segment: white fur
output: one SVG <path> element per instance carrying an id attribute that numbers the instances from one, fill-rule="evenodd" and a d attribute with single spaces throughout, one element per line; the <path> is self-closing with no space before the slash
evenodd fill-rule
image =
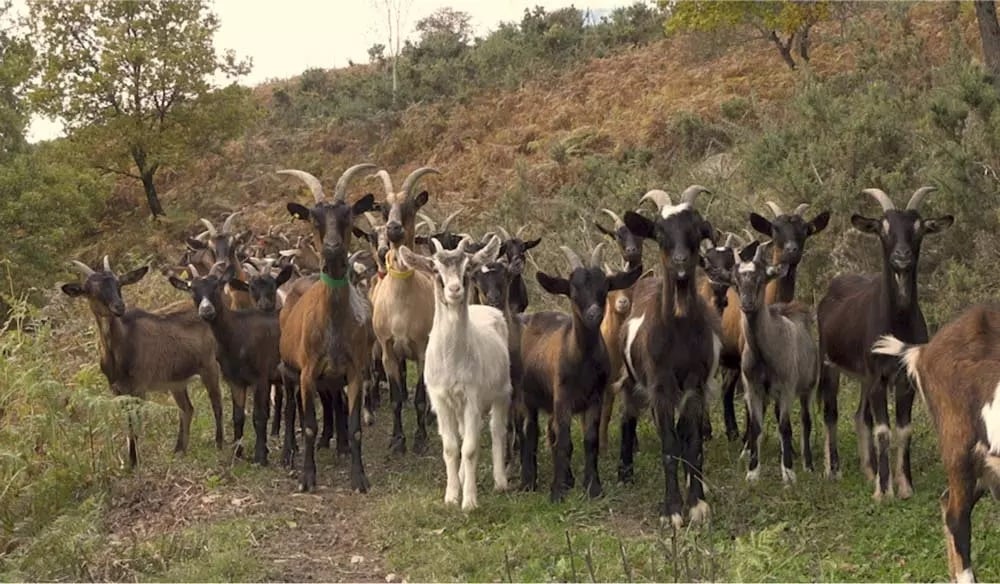
<path id="1" fill-rule="evenodd" d="M 739 264 L 738 271 L 740 273 L 745 273 L 756 272 L 756 267 L 753 261 L 749 262 L 742 262 Z"/>
<path id="2" fill-rule="evenodd" d="M 447 475 L 445 502 L 457 504 L 462 489 L 462 510 L 470 510 L 476 507 L 476 467 L 482 416 L 488 409 L 491 415 L 492 461 L 495 486 L 498 491 L 508 488 L 503 459 L 506 440 L 506 424 L 512 389 L 510 379 L 507 325 L 500 310 L 482 305 L 469 305 L 466 294 L 460 295 L 463 300 L 446 303 L 442 297 L 444 291 L 435 285 L 435 315 L 427 347 L 423 372 L 428 396 L 437 415 Z"/>
<path id="3" fill-rule="evenodd" d="M 994 391 L 993 401 L 984 405 L 981 411 L 981 415 L 986 430 L 990 454 L 995 456 L 1000 454 L 1000 384 L 999 382 Z"/>
<path id="4" fill-rule="evenodd" d="M 906 369 L 907 375 L 914 383 L 922 400 L 926 401 L 920 378 L 918 373 L 917 366 L 921 352 L 921 346 L 908 345 L 892 335 L 884 335 L 877 340 L 873 345 L 872 350 L 873 353 L 899 357 Z"/>
<path id="5" fill-rule="evenodd" d="M 644 322 L 645 316 L 644 314 L 638 317 L 629 319 L 625 324 L 626 330 L 626 340 L 624 350 L 626 363 L 630 372 L 635 373 L 635 368 L 632 359 L 632 347 L 639 331 Z"/>
<path id="6" fill-rule="evenodd" d="M 975 578 L 973 572 L 971 568 L 967 568 L 957 575 L 956 581 L 958 584 L 975 583 Z"/>
<path id="7" fill-rule="evenodd" d="M 689 513 L 691 524 L 702 522 L 706 520 L 710 513 L 710 508 L 707 502 L 703 500 L 699 500 L 696 504 L 690 508 Z"/>
<path id="8" fill-rule="evenodd" d="M 661 216 L 664 220 L 672 216 L 691 209 L 691 205 L 688 203 L 681 203 L 677 205 L 664 205 L 661 209 Z"/>

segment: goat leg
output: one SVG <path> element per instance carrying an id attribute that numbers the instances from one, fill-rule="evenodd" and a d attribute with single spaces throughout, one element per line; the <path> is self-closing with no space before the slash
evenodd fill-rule
<path id="1" fill-rule="evenodd" d="M 877 469 L 877 479 L 875 491 L 873 497 L 877 500 L 893 497 L 893 487 L 890 474 L 890 434 L 887 397 L 887 379 L 878 376 L 868 394 L 869 409 L 874 422 L 874 441 Z"/>
<path id="2" fill-rule="evenodd" d="M 736 388 L 739 378 L 739 371 L 732 369 L 725 369 L 723 379 L 723 410 L 727 439 L 731 442 L 739 439 L 739 430 L 735 413 L 735 398 Z"/>
<path id="3" fill-rule="evenodd" d="M 366 493 L 370 487 L 364 468 L 362 456 L 362 426 L 361 421 L 362 389 L 363 385 L 359 374 L 353 374 L 349 380 L 347 387 L 347 407 L 349 412 L 347 422 L 348 439 L 351 458 L 351 489 L 358 492 Z"/>
<path id="4" fill-rule="evenodd" d="M 584 415 L 584 471 L 583 486 L 589 497 L 595 498 L 604 494 L 598 471 L 599 437 L 600 426 L 603 420 L 603 406 L 600 399 L 601 393 L 595 403 L 592 403 Z"/>
<path id="5" fill-rule="evenodd" d="M 942 495 L 940 501 L 944 528 L 950 575 L 954 582 L 975 582 L 971 562 L 971 516 L 973 508 L 982 492 L 976 493 L 975 465 L 969 452 L 964 452 L 955 459 L 945 461 L 945 468 L 948 478 L 948 487 Z"/>
<path id="6" fill-rule="evenodd" d="M 330 443 L 334 436 L 334 420 L 335 402 L 333 384 L 329 380 L 321 379 L 317 383 L 317 391 L 323 410 L 323 425 L 321 434 L 317 443 L 317 449 L 329 449 Z"/>
<path id="7" fill-rule="evenodd" d="M 426 453 L 428 449 L 427 422 L 429 407 L 429 403 L 423 376 L 423 365 L 421 361 L 419 365 L 420 374 L 415 388 L 414 397 L 414 406 L 416 413 L 416 429 L 414 435 L 413 450 L 415 454 L 421 455 Z"/>
<path id="8" fill-rule="evenodd" d="M 189 397 L 186 386 L 182 386 L 170 391 L 180 411 L 179 420 L 179 426 L 177 440 L 174 453 L 183 453 L 187 451 L 189 441 L 190 429 L 194 409 Z"/>
<path id="9" fill-rule="evenodd" d="M 703 474 L 704 460 L 704 440 L 701 434 L 703 427 L 702 422 L 707 408 L 703 398 L 705 390 L 698 388 L 691 390 L 692 394 L 688 399 L 682 399 L 684 409 L 679 413 L 678 430 L 682 452 L 682 459 L 687 480 L 688 491 L 686 500 L 689 508 L 689 516 L 692 523 L 698 523 L 707 519 L 710 509 L 705 499 L 705 494 Z"/>
<path id="10" fill-rule="evenodd" d="M 247 389 L 245 386 L 237 385 L 232 385 L 231 389 L 232 407 L 233 405 L 232 419 L 234 434 L 235 457 L 242 458 L 244 449 L 243 444 L 243 440 L 245 421 L 245 408 Z"/>
<path id="11" fill-rule="evenodd" d="M 814 469 L 814 465 L 811 440 L 812 426 L 812 421 L 810 409 L 810 397 L 808 393 L 800 396 L 800 412 L 802 427 L 802 432 L 801 445 L 803 460 L 803 468 L 811 473 Z"/>
<path id="12" fill-rule="evenodd" d="M 270 408 L 270 382 L 266 376 L 255 384 L 253 419 L 255 434 L 255 445 L 253 462 L 262 466 L 268 466 L 268 453 L 267 442 L 268 436 L 267 425 Z"/>
<path id="13" fill-rule="evenodd" d="M 218 363 L 213 360 L 210 365 L 202 370 L 199 375 L 207 391 L 213 413 L 215 425 L 215 440 L 217 449 L 221 449 L 223 444 L 223 427 L 222 418 L 223 414 L 222 399 L 222 394 L 219 381 L 221 373 Z"/>
<path id="14" fill-rule="evenodd" d="M 407 396 L 405 381 L 405 362 L 401 363 L 394 358 L 392 346 L 383 349 L 383 367 L 389 379 L 390 391 L 390 396 L 393 403 L 393 426 L 389 449 L 392 454 L 406 454 L 406 441 L 402 424 L 402 409 Z"/>
<path id="15" fill-rule="evenodd" d="M 825 362 L 821 365 L 817 393 L 822 401 L 825 432 L 824 440 L 825 460 L 825 473 L 828 478 L 836 478 L 840 477 L 839 455 L 837 444 L 838 400 L 839 382 L 839 371 L 829 364 Z"/>
<path id="16" fill-rule="evenodd" d="M 650 394 L 656 396 L 654 405 L 657 409 L 656 419 L 661 441 L 661 459 L 664 475 L 664 497 L 659 514 L 662 519 L 667 518 L 674 527 L 683 526 L 682 509 L 682 500 L 678 480 L 678 464 L 682 455 L 681 446 L 674 421 L 674 415 L 664 394 L 670 395 L 661 388 L 652 387 Z"/>
<path id="17" fill-rule="evenodd" d="M 521 448 L 521 490 L 532 491 L 537 490 L 537 453 L 539 434 L 538 409 L 528 409 L 524 417 L 524 441 Z"/>
<path id="18" fill-rule="evenodd" d="M 315 450 L 317 434 L 316 403 L 315 405 L 316 382 L 315 373 L 312 367 L 304 367 L 300 376 L 300 392 L 303 405 L 303 414 L 301 423 L 304 443 L 303 462 L 303 467 L 300 485 L 300 491 L 305 492 L 315 488 L 316 482 Z"/>
<path id="19" fill-rule="evenodd" d="M 276 437 L 280 435 L 281 420 L 283 413 L 284 391 L 283 387 L 279 383 L 272 386 L 271 391 L 273 398 L 273 421 L 271 435 Z"/>
<path id="20" fill-rule="evenodd" d="M 568 483 L 571 473 L 570 469 L 571 463 L 571 434 L 570 430 L 571 414 L 568 410 L 568 407 L 557 400 L 554 404 L 553 412 L 550 421 L 549 431 L 554 446 L 552 450 L 553 462 L 553 478 L 550 490 L 550 501 L 555 502 L 561 502 L 565 497 L 566 492 L 570 487 Z M 554 392 L 558 395 L 559 388 L 557 387 Z"/>
<path id="21" fill-rule="evenodd" d="M 296 413 L 300 408 L 300 400 L 297 395 L 297 380 L 291 374 L 283 373 L 282 391 L 286 394 L 283 413 L 285 425 L 284 440 L 282 452 L 282 464 L 287 468 L 292 468 L 294 461 L 294 454 L 297 449 L 297 443 L 295 435 L 295 425 Z"/>
<path id="22" fill-rule="evenodd" d="M 911 423 L 912 408 L 915 396 L 915 389 L 905 375 L 898 375 L 895 391 L 895 402 L 897 463 L 895 473 L 897 496 L 901 499 L 907 499 L 911 497 L 913 492 L 910 449 L 912 432 Z"/>

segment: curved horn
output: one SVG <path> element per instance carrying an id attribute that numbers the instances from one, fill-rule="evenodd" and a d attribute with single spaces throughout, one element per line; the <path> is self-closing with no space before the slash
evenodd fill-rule
<path id="1" fill-rule="evenodd" d="M 237 211 L 230 214 L 223 223 L 222 230 L 223 233 L 230 233 L 232 225 L 233 220 L 241 211 Z"/>
<path id="2" fill-rule="evenodd" d="M 442 174 L 437 169 L 430 167 L 420 167 L 409 174 L 404 181 L 401 187 L 401 191 L 407 199 L 412 196 L 412 191 L 418 180 L 423 176 L 427 174 Z"/>
<path id="3" fill-rule="evenodd" d="M 427 225 L 431 233 L 438 233 L 436 222 L 428 216 L 422 212 L 417 212 L 417 216 L 423 220 Z"/>
<path id="4" fill-rule="evenodd" d="M 564 253 L 570 265 L 571 271 L 578 269 L 584 269 L 584 266 L 580 258 L 573 250 L 566 246 L 560 246 L 560 250 Z"/>
<path id="5" fill-rule="evenodd" d="M 194 237 L 195 240 L 202 241 L 208 236 L 210 235 L 210 231 L 206 230 L 198 234 Z"/>
<path id="6" fill-rule="evenodd" d="M 938 189 L 933 186 L 924 186 L 914 192 L 906 206 L 906 210 L 917 210 L 925 197 L 930 193 L 935 191 Z"/>
<path id="7" fill-rule="evenodd" d="M 785 214 L 778 204 L 772 201 L 766 201 L 765 204 L 771 211 L 775 217 L 777 217 Z"/>
<path id="8" fill-rule="evenodd" d="M 792 213 L 801 217 L 802 217 L 806 211 L 810 208 L 810 204 L 806 203 L 801 203 L 803 204 L 798 205 Z"/>
<path id="9" fill-rule="evenodd" d="M 510 234 L 506 231 L 506 229 L 501 226 L 498 226 L 498 230 L 501 234 L 505 241 L 506 240 L 511 240 L 512 238 Z"/>
<path id="10" fill-rule="evenodd" d="M 607 241 L 600 241 L 597 245 L 592 251 L 590 259 L 590 266 L 592 267 L 599 268 L 601 264 L 602 253 Z"/>
<path id="11" fill-rule="evenodd" d="M 391 197 L 394 193 L 394 189 L 391 178 L 387 170 L 382 169 L 373 175 L 369 175 L 368 179 L 369 178 L 373 177 L 378 177 L 382 182 L 385 193 L 387 197 Z"/>
<path id="12" fill-rule="evenodd" d="M 256 277 L 262 274 L 249 262 L 245 262 L 243 265 L 243 269 L 252 277 Z"/>
<path id="13" fill-rule="evenodd" d="M 440 227 L 441 232 L 447 232 L 449 226 L 452 220 L 464 210 L 463 208 L 460 208 L 446 217 L 446 218 L 442 223 Z"/>
<path id="14" fill-rule="evenodd" d="M 187 268 L 191 274 L 192 278 L 196 278 L 200 277 L 200 275 L 196 267 L 192 264 L 188 264 Z"/>
<path id="15" fill-rule="evenodd" d="M 700 185 L 690 185 L 681 195 L 681 202 L 686 203 L 693 206 L 695 200 L 700 193 L 711 193 L 711 191 L 705 187 Z"/>
<path id="16" fill-rule="evenodd" d="M 642 196 L 639 201 L 640 206 L 645 200 L 650 200 L 654 202 L 659 210 L 667 206 L 673 205 L 672 201 L 668 193 L 659 189 L 652 189 Z"/>
<path id="17" fill-rule="evenodd" d="M 769 248 L 768 244 L 758 245 L 753 260 L 755 262 L 760 262 L 763 257 L 763 253 L 765 248 Z"/>
<path id="18" fill-rule="evenodd" d="M 110 256 L 106 255 L 103 258 L 103 265 L 104 271 L 108 272 L 112 272 L 110 265 L 109 257 Z"/>
<path id="19" fill-rule="evenodd" d="M 705 254 L 712 246 L 712 242 L 707 239 L 703 239 L 699 246 L 700 253 Z"/>
<path id="20" fill-rule="evenodd" d="M 439 252 L 444 251 L 443 245 L 441 243 L 436 237 L 431 237 L 430 240 L 433 245 L 434 249 L 434 254 Z"/>
<path id="21" fill-rule="evenodd" d="M 743 228 L 743 232 L 746 236 L 746 239 L 742 245 L 745 245 L 750 243 L 756 239 L 756 235 L 747 228 Z"/>
<path id="22" fill-rule="evenodd" d="M 527 227 L 527 224 L 522 224 L 516 231 L 514 235 L 515 238 L 521 238 L 522 235 L 524 231 Z"/>
<path id="23" fill-rule="evenodd" d="M 370 227 L 373 229 L 375 229 L 380 226 L 379 219 L 378 215 L 373 212 L 369 211 L 364 213 L 364 215 L 368 222 Z"/>
<path id="24" fill-rule="evenodd" d="M 305 183 L 313 194 L 316 203 L 320 203 L 324 201 L 325 195 L 321 183 L 316 177 L 309 173 L 304 171 L 292 169 L 285 169 L 277 171 L 278 174 L 285 174 L 297 177 Z"/>
<path id="25" fill-rule="evenodd" d="M 601 211 L 611 217 L 613 221 L 614 226 L 616 230 L 622 228 L 624 225 L 624 223 L 620 216 L 615 213 L 611 210 L 606 208 L 602 208 Z"/>
<path id="26" fill-rule="evenodd" d="M 736 240 L 737 236 L 732 233 L 727 233 L 723 246 L 727 248 L 731 248 Z"/>
<path id="27" fill-rule="evenodd" d="M 895 206 L 894 204 L 885 192 L 877 188 L 869 188 L 863 190 L 862 193 L 870 195 L 877 200 L 882 207 L 884 212 L 885 211 L 895 210 Z"/>
<path id="28" fill-rule="evenodd" d="M 376 165 L 369 163 L 362 163 L 350 167 L 341 175 L 336 184 L 334 189 L 333 198 L 336 201 L 345 201 L 347 187 L 351 179 L 359 172 L 363 170 L 368 170 L 376 168 Z"/>
<path id="29" fill-rule="evenodd" d="M 70 262 L 76 270 L 80 272 L 85 278 L 95 273 L 93 269 L 92 269 L 84 263 L 77 260 L 70 260 Z"/>
<path id="30" fill-rule="evenodd" d="M 208 236 L 214 237 L 217 235 L 217 231 L 213 224 L 208 220 L 204 218 L 200 218 L 199 221 L 204 224 L 207 229 Z"/>

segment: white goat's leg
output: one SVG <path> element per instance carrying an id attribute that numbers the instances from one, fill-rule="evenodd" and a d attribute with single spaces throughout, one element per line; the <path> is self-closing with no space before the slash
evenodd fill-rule
<path id="1" fill-rule="evenodd" d="M 462 483 L 463 493 L 462 508 L 464 512 L 474 509 L 478 506 L 476 492 L 476 469 L 478 458 L 479 434 L 481 415 L 477 404 L 467 402 L 463 412 L 464 422 L 461 451 L 462 455 Z"/>
<path id="2" fill-rule="evenodd" d="M 509 404 L 509 399 L 505 398 L 496 400 L 492 405 L 490 418 L 491 434 L 492 461 L 495 490 L 504 492 L 508 487 L 508 482 L 504 460 L 505 456 L 505 448 L 507 441 L 507 423 Z"/>
<path id="3" fill-rule="evenodd" d="M 459 475 L 460 451 L 457 414 L 448 407 L 442 407 L 438 412 L 438 428 L 442 443 L 442 454 L 446 469 L 447 482 L 444 500 L 446 504 L 459 504 L 459 498 L 461 481 Z"/>

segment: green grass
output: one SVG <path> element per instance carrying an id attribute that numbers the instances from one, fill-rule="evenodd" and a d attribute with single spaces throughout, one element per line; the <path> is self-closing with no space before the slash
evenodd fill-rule
<path id="1" fill-rule="evenodd" d="M 659 446 L 648 419 L 641 422 L 635 486 L 616 485 L 617 427 L 612 428 L 611 451 L 599 461 L 605 497 L 588 501 L 577 488 L 562 505 L 548 502 L 551 461 L 544 439 L 539 450 L 539 493 L 493 493 L 485 423 L 478 476 L 480 508 L 469 514 L 443 504 L 444 468 L 434 427 L 429 455 L 391 457 L 387 448 L 392 412 L 387 405 L 377 412 L 377 426 L 364 429 L 364 456 L 373 491 L 365 495 L 349 493 L 346 460 L 322 449 L 318 454 L 320 492 L 314 495 L 295 495 L 297 473 L 277 467 L 278 442 L 271 442 L 271 467 L 262 469 L 234 459 L 230 448 L 215 450 L 208 397 L 199 383 L 190 387 L 196 410 L 188 455 L 172 454 L 178 414 L 166 395 L 143 404 L 139 470 L 122 470 L 124 422 L 120 400 L 111 399 L 96 365 L 74 363 L 68 353 L 55 361 L 47 350 L 56 340 L 44 331 L 33 337 L 5 337 L 6 360 L 0 366 L 4 386 L 0 492 L 0 517 L 4 522 L 0 552 L 0 579 L 188 581 L 335 580 L 382 580 L 391 572 L 412 581 L 591 580 L 624 580 L 856 581 L 941 580 L 947 576 L 937 498 L 945 483 L 924 406 L 916 404 L 913 462 L 916 494 L 910 501 L 873 502 L 871 485 L 858 473 L 851 415 L 858 391 L 851 383 L 841 393 L 840 445 L 845 477 L 836 483 L 800 470 L 794 488 L 781 485 L 775 425 L 768 419 L 761 481 L 749 486 L 737 447 L 718 437 L 707 444 L 706 472 L 712 516 L 707 525 L 674 530 L 662 527 L 657 514 L 663 481 L 657 453 Z M 987 560 L 1000 552 L 1000 536 L 991 502 L 985 499 L 974 516 L 974 560 L 980 580 L 1000 580 L 1000 566 Z M 576 476 L 583 474 L 578 424 L 574 424 Z M 406 407 L 405 429 L 409 438 L 415 428 L 411 406 Z M 228 399 L 224 423 L 227 443 L 232 436 Z M 822 465 L 821 423 L 813 447 Z M 716 403 L 713 420 L 717 437 L 723 427 Z"/>

